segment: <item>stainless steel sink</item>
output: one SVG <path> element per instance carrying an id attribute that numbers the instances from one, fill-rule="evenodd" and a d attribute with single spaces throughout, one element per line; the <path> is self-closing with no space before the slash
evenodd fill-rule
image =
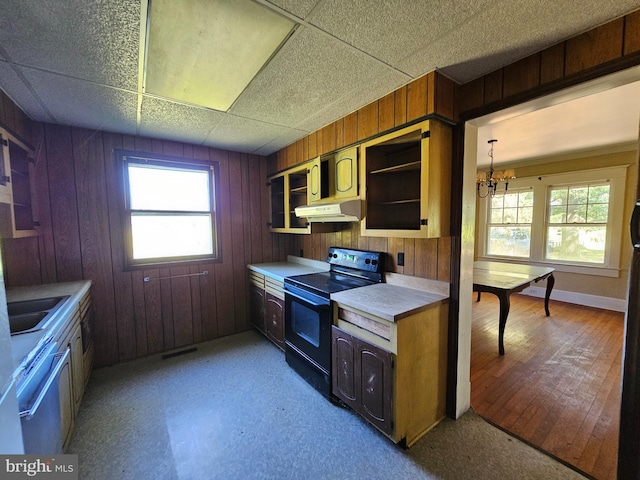
<path id="1" fill-rule="evenodd" d="M 42 329 L 50 321 L 57 311 L 70 296 L 60 296 L 17 302 L 11 302 L 7 304 L 7 308 L 9 316 L 10 330 L 12 335 L 24 333 L 28 333 Z"/>

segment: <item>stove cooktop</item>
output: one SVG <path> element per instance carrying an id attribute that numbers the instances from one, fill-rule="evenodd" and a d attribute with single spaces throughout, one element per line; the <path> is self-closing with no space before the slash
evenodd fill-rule
<path id="1" fill-rule="evenodd" d="M 285 278 L 285 282 L 293 285 L 313 291 L 322 296 L 328 297 L 333 293 L 349 289 L 370 285 L 377 282 L 367 279 L 352 276 L 334 272 L 321 272 L 318 273 L 294 276 Z"/>

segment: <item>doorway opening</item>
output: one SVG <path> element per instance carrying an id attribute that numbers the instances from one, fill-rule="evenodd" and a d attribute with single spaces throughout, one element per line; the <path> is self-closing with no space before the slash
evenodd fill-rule
<path id="1" fill-rule="evenodd" d="M 511 310 L 505 333 L 506 356 L 499 357 L 497 346 L 498 302 L 486 293 L 477 305 L 472 293 L 473 261 L 487 252 L 479 251 L 477 239 L 481 229 L 477 222 L 476 170 L 481 168 L 488 139 L 497 138 L 502 147 L 495 159 L 504 166 L 529 174 L 538 167 L 547 174 L 560 164 L 589 166 L 616 156 L 618 163 L 628 163 L 624 212 L 610 212 L 623 217 L 623 225 L 627 226 L 633 205 L 637 175 L 638 124 L 640 105 L 632 102 L 640 96 L 640 69 L 634 68 L 605 77 L 502 111 L 469 121 L 465 125 L 465 152 L 464 167 L 460 294 L 460 343 L 459 376 L 469 364 L 469 402 L 481 415 L 483 407 L 497 420 L 489 420 L 534 445 L 553 454 L 562 460 L 598 478 L 615 478 L 616 450 L 607 442 L 609 461 L 593 460 L 589 469 L 574 459 L 591 421 L 591 435 L 604 435 L 602 417 L 608 416 L 608 425 L 616 431 L 607 438 L 617 438 L 619 422 L 616 412 L 602 410 L 588 403 L 605 392 L 604 381 L 596 381 L 599 377 L 612 382 L 611 372 L 619 374 L 609 389 L 604 403 L 617 403 L 619 413 L 620 361 L 625 305 L 631 250 L 626 228 L 617 235 L 621 245 L 619 264 L 611 276 L 601 277 L 596 272 L 560 266 L 551 305 L 551 317 L 545 317 L 541 300 L 531 296 L 512 296 Z M 542 334 L 567 336 L 568 346 L 581 342 L 581 351 L 552 350 Z M 543 403 L 542 398 L 554 399 L 554 395 L 564 401 L 563 410 L 554 409 Z M 574 426 L 569 420 L 572 409 L 585 411 L 582 423 Z M 556 374 L 552 384 L 560 384 L 565 388 L 543 391 L 548 374 Z M 464 409 L 464 382 L 458 382 L 458 409 Z M 484 340 L 493 344 L 493 350 L 474 356 Z M 488 379 L 511 374 L 512 379 L 502 384 L 492 384 Z M 585 456 L 602 455 L 592 447 L 582 449 Z M 595 367 L 578 374 L 579 366 L 588 364 L 587 357 Z M 532 433 L 529 439 L 522 433 L 527 422 Z M 484 407 L 474 406 L 474 399 L 484 398 Z M 547 438 L 550 431 L 562 432 L 557 438 Z M 583 105 L 605 101 L 585 111 Z M 617 93 L 622 93 L 623 102 L 612 100 Z M 569 111 L 572 117 L 563 117 L 556 112 Z M 569 453 L 564 459 L 553 450 Z M 513 331 L 511 351 L 509 341 L 510 326 Z M 526 364 L 525 359 L 535 358 L 537 363 Z M 595 333 L 589 341 L 584 332 Z M 599 351 L 604 357 L 591 358 Z M 581 134 L 583 128 L 596 129 Z M 464 341 L 468 342 L 468 359 L 466 353 Z M 576 113 L 571 109 L 581 104 Z"/>

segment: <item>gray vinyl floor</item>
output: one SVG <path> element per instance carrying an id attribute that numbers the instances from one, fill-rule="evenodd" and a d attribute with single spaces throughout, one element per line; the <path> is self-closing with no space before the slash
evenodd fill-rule
<path id="1" fill-rule="evenodd" d="M 584 477 L 547 456 L 488 424 L 471 411 L 456 421 L 445 419 L 409 450 L 399 448 L 349 410 L 333 405 L 309 386 L 286 364 L 283 354 L 259 334 L 252 331 L 197 345 L 197 352 L 164 360 L 156 356 L 94 371 L 83 400 L 68 453 L 79 454 L 81 479 L 461 479 L 580 479 Z"/>

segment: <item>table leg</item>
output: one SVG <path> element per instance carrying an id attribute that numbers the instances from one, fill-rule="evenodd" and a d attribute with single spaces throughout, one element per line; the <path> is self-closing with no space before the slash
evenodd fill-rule
<path id="1" fill-rule="evenodd" d="M 504 342 L 504 333 L 509 312 L 510 308 L 510 293 L 505 291 L 499 294 L 495 294 L 498 296 L 500 303 L 500 309 L 499 332 L 499 355 L 505 355 Z"/>
<path id="2" fill-rule="evenodd" d="M 477 293 L 477 300 L 475 301 L 480 302 L 481 298 L 481 293 L 479 290 Z"/>
<path id="3" fill-rule="evenodd" d="M 549 300 L 551 292 L 555 283 L 555 279 L 553 274 L 550 274 L 548 278 L 547 279 L 547 283 L 545 297 L 545 308 L 546 316 L 550 316 L 549 305 Z"/>

